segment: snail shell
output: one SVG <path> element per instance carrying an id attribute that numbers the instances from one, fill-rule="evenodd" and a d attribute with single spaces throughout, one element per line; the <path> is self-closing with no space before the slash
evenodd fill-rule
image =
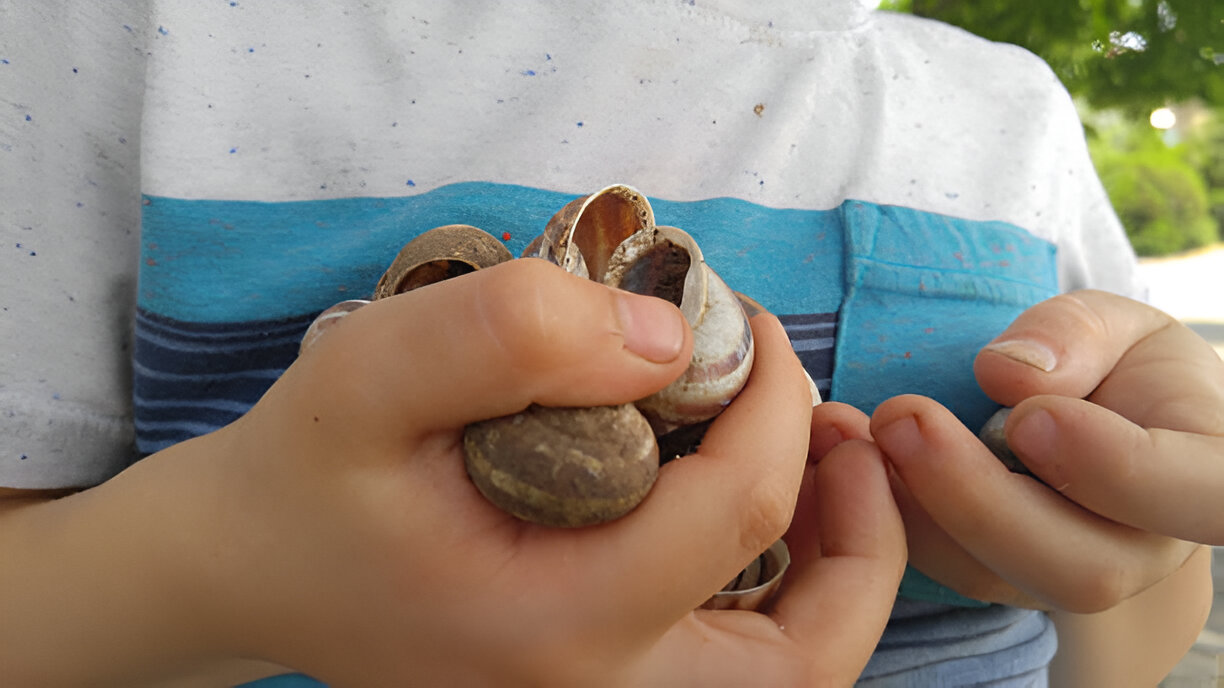
<path id="1" fill-rule="evenodd" d="M 637 406 L 646 416 L 658 435 L 714 418 L 737 395 L 747 381 L 754 357 L 753 337 L 746 313 L 738 297 L 705 262 L 701 250 L 690 235 L 678 228 L 662 226 L 638 232 L 624 241 L 611 256 L 606 283 L 632 292 L 653 294 L 672 301 L 679 307 L 694 333 L 694 349 L 690 365 L 684 374 L 662 390 L 637 402 Z"/>
<path id="2" fill-rule="evenodd" d="M 614 185 L 570 202 L 551 218 L 542 234 L 527 247 L 523 257 L 539 257 L 558 265 L 573 274 L 603 283 L 612 253 L 623 241 L 638 232 L 654 226 L 654 216 L 652 208 L 640 192 L 626 185 Z"/>
<path id="3" fill-rule="evenodd" d="M 531 407 L 515 415 L 474 423 L 465 428 L 464 441 L 467 470 L 475 485 L 489 501 L 520 519 L 556 527 L 578 527 L 612 520 L 623 515 L 639 504 L 653 485 L 658 471 L 658 450 L 645 419 L 630 403 L 617 406 L 582 408 Z"/>
<path id="4" fill-rule="evenodd" d="M 393 261 L 381 277 L 374 290 L 373 299 L 384 298 L 512 259 L 512 255 L 504 245 L 491 235 L 473 226 L 456 224 L 437 227 L 423 233 L 403 246 Z M 310 324 L 299 346 L 299 356 L 328 330 L 339 324 L 343 317 L 370 301 L 354 299 L 338 303 L 324 310 Z"/>
<path id="5" fill-rule="evenodd" d="M 1007 441 L 1004 430 L 1007 418 L 1012 412 L 1012 407 L 1003 407 L 994 413 L 986 422 L 979 431 L 979 438 L 1008 470 L 1014 473 L 1033 475 L 1027 467 L 1011 449 Z"/>
<path id="6" fill-rule="evenodd" d="M 299 356 L 320 338 L 324 334 L 332 328 L 339 324 L 343 317 L 355 310 L 371 302 L 367 300 L 354 299 L 340 302 L 322 311 L 310 324 L 299 345 Z"/>
<path id="7" fill-rule="evenodd" d="M 789 551 L 784 541 L 778 540 L 752 562 L 734 579 L 700 607 L 706 609 L 727 609 L 756 610 L 766 605 L 778 590 L 783 576 L 791 561 Z"/>
<path id="8" fill-rule="evenodd" d="M 501 242 L 486 232 L 470 225 L 455 224 L 437 227 L 423 233 L 404 246 L 379 280 L 374 292 L 374 300 L 409 291 L 512 259 L 512 255 Z"/>
<path id="9" fill-rule="evenodd" d="M 551 219 L 541 237 L 524 253 L 551 260 L 566 270 L 627 291 L 661 297 L 679 306 L 694 332 L 694 350 L 689 370 L 667 388 L 636 403 L 659 436 L 715 417 L 745 385 L 752 365 L 754 346 L 746 314 L 735 293 L 710 269 L 693 237 L 678 228 L 655 225 L 653 210 L 644 195 L 627 185 L 613 185 L 568 204 Z"/>

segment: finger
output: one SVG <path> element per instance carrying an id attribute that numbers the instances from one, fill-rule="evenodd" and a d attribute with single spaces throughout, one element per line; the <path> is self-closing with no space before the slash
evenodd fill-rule
<path id="1" fill-rule="evenodd" d="M 849 439 L 870 439 L 869 420 L 865 414 L 850 405 L 838 402 L 823 402 L 812 409 L 811 429 L 809 439 L 809 461 L 817 462 L 836 446 Z"/>
<path id="2" fill-rule="evenodd" d="M 1057 296 L 1024 312 L 1008 329 L 980 352 L 975 362 L 975 373 L 985 393 L 1008 407 L 1036 394 L 1052 394 L 1093 400 L 1145 426 L 1214 433 L 1224 432 L 1224 420 L 1218 410 L 1224 402 L 1224 363 L 1201 337 L 1166 314 L 1147 305 L 1106 292 L 1083 291 Z"/>
<path id="3" fill-rule="evenodd" d="M 619 521 L 606 526 L 611 543 L 583 537 L 578 543 L 594 563 L 589 570 L 606 573 L 588 581 L 595 590 L 618 589 L 617 598 L 641 600 L 644 614 L 652 614 L 665 627 L 702 603 L 780 536 L 790 520 L 805 463 L 811 408 L 806 379 L 778 320 L 765 313 L 752 319 L 757 355 L 747 385 L 710 427 L 698 452 L 673 461 L 664 466 L 651 493 L 637 509 Z M 622 571 L 651 572 L 638 579 L 625 580 Z"/>
<path id="4" fill-rule="evenodd" d="M 1084 398 L 1091 392 L 1135 343 L 1167 324 L 1170 319 L 1158 310 L 1128 299 L 1098 291 L 1080 291 L 1056 296 L 1026 310 L 1001 334 L 980 352 L 975 361 L 975 373 L 984 391 L 1002 404 L 1012 406 L 1028 396 L 1045 393 Z"/>
<path id="5" fill-rule="evenodd" d="M 678 308 L 660 299 L 634 295 L 578 278 L 540 260 L 517 260 L 372 303 L 348 315 L 343 326 L 319 340 L 299 363 L 313 369 L 337 412 L 347 408 L 361 410 L 360 426 L 379 432 L 391 427 L 409 431 L 462 426 L 468 422 L 517 412 L 533 402 L 553 406 L 589 406 L 628 402 L 655 392 L 683 372 L 691 355 L 692 335 Z"/>
<path id="6" fill-rule="evenodd" d="M 889 475 L 894 497 L 904 525 L 910 565 L 931 579 L 970 599 L 1019 607 L 1048 610 L 1049 605 L 1038 600 L 1005 580 L 978 560 L 937 524 L 921 505 L 898 475 L 894 472 Z"/>
<path id="7" fill-rule="evenodd" d="M 1031 471 L 1066 497 L 1095 512 L 1131 526 L 1205 544 L 1224 545 L 1224 517 L 1208 505 L 1216 504 L 1224 493 L 1224 437 L 1155 428 L 1148 430 L 1092 402 L 1055 396 L 1038 396 L 1021 403 L 1012 413 L 1005 427 L 1009 445 Z"/>
<path id="8" fill-rule="evenodd" d="M 753 612 L 697 610 L 669 629 L 651 651 L 630 684 L 667 686 L 850 685 L 860 674 L 885 628 L 905 562 L 905 541 L 900 518 L 891 500 L 882 457 L 872 443 L 859 440 L 842 443 L 830 452 L 805 483 L 800 505 L 786 539 L 792 546 L 792 564 L 770 616 Z"/>
<path id="9" fill-rule="evenodd" d="M 1084 398 L 1101 408 L 1049 397 L 1030 399 L 1008 424 L 1008 441 L 1025 445 L 1025 464 L 1052 485 L 1068 487 L 1067 496 L 1116 521 L 1206 543 L 1224 541 L 1224 518 L 1194 506 L 1215 501 L 1224 480 L 1224 363 L 1203 339 L 1166 314 L 1132 300 L 1102 292 L 1084 291 L 1056 298 L 1027 311 L 1002 336 L 980 354 L 975 365 L 984 390 L 1003 403 L 1014 405 L 1040 393 Z M 1016 431 L 1023 420 L 1025 431 Z"/>
<path id="10" fill-rule="evenodd" d="M 1036 602 L 981 564 L 934 522 L 909 491 L 902 480 L 895 473 L 888 476 L 894 499 L 901 516 L 909 551 L 909 563 L 927 575 L 941 581 L 961 594 L 975 599 L 1018 606 L 1035 607 Z M 835 402 L 828 402 L 813 409 L 812 431 L 809 447 L 809 461 L 794 520 L 786 538 L 797 557 L 806 539 L 794 535 L 804 524 L 815 522 L 810 487 L 816 462 L 847 439 L 870 439 L 869 418 L 853 407 Z"/>
<path id="11" fill-rule="evenodd" d="M 785 686 L 820 685 L 807 680 L 801 665 L 806 664 L 769 618 L 752 612 L 698 610 L 683 617 L 654 643 L 636 665 L 630 668 L 620 685 L 665 688 L 736 688 L 750 685 Z"/>
<path id="12" fill-rule="evenodd" d="M 900 515 L 892 497 L 883 458 L 876 445 L 859 439 L 842 443 L 828 453 L 812 473 L 810 484 L 806 482 L 792 524 L 785 537 L 792 552 L 792 565 L 771 615 L 792 639 L 829 657 L 854 658 L 855 673 L 846 676 L 853 679 L 865 664 L 888 619 L 906 561 L 906 540 Z"/>
<path id="13" fill-rule="evenodd" d="M 1008 472 L 978 440 L 951 413 L 930 399 L 905 395 L 885 402 L 873 414 L 871 426 L 874 437 L 901 479 L 934 522 L 978 560 L 1012 584 L 1048 604 L 1075 612 L 1099 611 L 1146 588 L 1176 568 L 1191 552 L 1193 546 L 1116 523 L 1086 510 L 1033 479 Z"/>

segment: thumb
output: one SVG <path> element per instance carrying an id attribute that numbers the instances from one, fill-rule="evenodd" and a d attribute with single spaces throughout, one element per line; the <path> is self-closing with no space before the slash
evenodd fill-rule
<path id="1" fill-rule="evenodd" d="M 1056 296 L 1028 309 L 980 352 L 975 361 L 974 369 L 979 383 L 987 394 L 1004 405 L 1013 406 L 1028 397 L 1040 394 L 1085 398 L 1106 378 L 1138 343 L 1175 321 L 1161 311 L 1136 301 L 1105 292 L 1086 290 Z"/>
<path id="2" fill-rule="evenodd" d="M 1167 314 L 1136 301 L 1103 292 L 1083 291 L 1056 297 L 1023 313 L 1006 331 L 979 354 L 974 367 L 983 390 L 999 402 L 1017 407 L 1005 425 L 1008 444 L 1032 471 L 1071 500 L 1099 514 L 1134 527 L 1201 542 L 1221 542 L 1221 525 L 1184 505 L 1216 499 L 1224 482 L 1219 460 L 1224 421 L 1219 410 L 1224 396 L 1224 364 L 1205 341 Z"/>
<path id="3" fill-rule="evenodd" d="M 396 440 L 520 411 L 531 403 L 553 406 L 585 406 L 619 404 L 644 397 L 668 384 L 688 367 L 693 337 L 679 309 L 664 300 L 622 292 L 575 276 L 542 260 L 519 259 L 375 302 L 352 313 L 311 347 L 288 372 L 305 379 L 310 391 L 300 396 L 352 422 L 352 430 Z"/>

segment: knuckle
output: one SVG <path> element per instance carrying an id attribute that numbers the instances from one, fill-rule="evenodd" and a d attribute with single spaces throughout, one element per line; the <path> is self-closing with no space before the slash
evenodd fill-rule
<path id="1" fill-rule="evenodd" d="M 563 309 L 556 308 L 552 296 L 557 290 L 558 270 L 541 260 L 516 260 L 504 265 L 495 279 L 490 279 L 483 283 L 477 295 L 477 308 L 486 336 L 493 342 L 508 366 L 530 370 L 542 369 L 550 366 L 567 350 Z"/>
<path id="2" fill-rule="evenodd" d="M 1058 295 L 1050 299 L 1050 303 L 1058 308 L 1059 320 L 1068 321 L 1063 323 L 1064 328 L 1069 325 L 1093 337 L 1103 337 L 1111 335 L 1109 321 L 1083 297 L 1087 296 L 1092 292 L 1071 292 Z"/>
<path id="3" fill-rule="evenodd" d="M 764 481 L 754 486 L 743 501 L 744 506 L 740 522 L 740 543 L 745 550 L 757 553 L 763 552 L 782 536 L 790 522 L 794 507 L 794 496 L 777 481 Z"/>

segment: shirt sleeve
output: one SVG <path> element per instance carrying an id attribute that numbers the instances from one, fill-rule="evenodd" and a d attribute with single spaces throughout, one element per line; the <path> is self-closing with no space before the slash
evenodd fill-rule
<path id="1" fill-rule="evenodd" d="M 1147 290 L 1139 275 L 1134 250 L 1100 180 L 1088 151 L 1084 130 L 1071 97 L 1049 68 L 1041 64 L 1052 84 L 1049 97 L 1051 110 L 1049 144 L 1058 151 L 1054 158 L 1064 168 L 1050 170 L 1050 179 L 1058 186 L 1054 192 L 1057 240 L 1059 247 L 1058 265 L 1061 291 L 1091 288 L 1109 291 L 1140 300 L 1146 299 Z"/>

